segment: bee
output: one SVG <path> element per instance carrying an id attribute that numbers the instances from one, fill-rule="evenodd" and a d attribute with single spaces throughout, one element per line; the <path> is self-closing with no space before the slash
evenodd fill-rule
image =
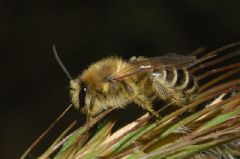
<path id="1" fill-rule="evenodd" d="M 153 108 L 153 101 L 160 100 L 172 103 L 178 106 L 182 106 L 192 99 L 197 92 L 198 88 L 198 84 L 194 77 L 194 75 L 189 72 L 188 68 L 202 61 L 212 57 L 212 55 L 198 59 L 194 56 L 188 56 L 172 53 L 163 56 L 150 58 L 142 57 L 133 57 L 128 60 L 125 60 L 120 57 L 111 57 L 105 58 L 91 65 L 85 70 L 77 78 L 73 79 L 66 70 L 60 60 L 58 60 L 61 66 L 70 79 L 70 95 L 73 106 L 81 112 L 86 114 L 92 118 L 109 109 L 118 109 L 126 107 L 129 103 L 134 103 L 156 117 L 160 117 Z M 57 53 L 55 49 L 56 58 L 58 59 Z"/>

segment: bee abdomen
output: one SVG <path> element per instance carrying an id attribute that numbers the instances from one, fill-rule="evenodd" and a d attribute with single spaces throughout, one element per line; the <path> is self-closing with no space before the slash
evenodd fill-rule
<path id="1" fill-rule="evenodd" d="M 169 69 L 161 72 L 166 72 L 166 79 L 165 77 L 166 82 L 170 84 L 171 86 L 180 91 L 187 91 L 194 92 L 196 84 L 197 84 L 193 76 L 189 73 L 187 69 L 180 69 L 172 68 L 174 69 Z"/>
<path id="2" fill-rule="evenodd" d="M 184 90 L 188 89 L 188 85 L 191 79 L 189 78 L 191 78 L 188 71 L 185 69 L 181 69 L 177 71 L 178 75 L 177 73 L 177 79 L 178 79 L 176 84 L 176 88 L 179 90 Z"/>
<path id="3" fill-rule="evenodd" d="M 186 88 L 188 89 L 185 89 L 185 93 L 190 94 L 190 95 L 196 92 L 198 88 L 198 84 L 195 78 L 191 75 L 189 79 L 189 81 L 187 87 Z"/>
<path id="4" fill-rule="evenodd" d="M 197 83 L 194 78 L 193 75 L 191 75 L 187 69 L 179 69 L 173 68 L 171 69 L 165 69 L 160 72 L 162 72 L 164 76 L 163 76 L 162 80 L 166 80 L 164 81 L 170 84 L 173 88 L 179 91 L 185 91 L 190 94 L 194 92 L 195 91 L 197 87 Z"/>
<path id="5" fill-rule="evenodd" d="M 198 87 L 197 88 L 197 83 L 194 77 L 188 70 L 184 68 L 180 69 L 174 68 L 167 68 L 169 69 L 154 70 L 153 73 L 153 88 L 155 91 L 159 99 L 164 100 L 168 100 L 176 104 L 177 105 L 182 105 L 189 101 L 190 99 L 191 101 L 193 96 L 196 92 Z"/>
<path id="6" fill-rule="evenodd" d="M 178 76 L 177 69 L 175 68 L 171 69 L 167 69 L 166 72 L 166 82 L 168 82 L 171 86 L 175 86 L 177 82 L 178 78 Z"/>

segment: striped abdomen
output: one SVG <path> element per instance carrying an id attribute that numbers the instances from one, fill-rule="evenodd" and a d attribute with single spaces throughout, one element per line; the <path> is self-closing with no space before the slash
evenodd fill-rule
<path id="1" fill-rule="evenodd" d="M 153 88 L 156 92 L 159 98 L 165 100 L 170 100 L 170 101 L 180 105 L 187 102 L 191 97 L 197 90 L 197 83 L 194 78 L 193 75 L 191 75 L 187 69 L 179 69 L 174 68 L 170 69 L 167 69 L 157 70 L 153 72 Z"/>

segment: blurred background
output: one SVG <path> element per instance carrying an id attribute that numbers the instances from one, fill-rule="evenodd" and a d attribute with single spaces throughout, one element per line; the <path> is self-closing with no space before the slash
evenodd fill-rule
<path id="1" fill-rule="evenodd" d="M 160 56 L 170 52 L 186 54 L 200 47 L 204 47 L 208 50 L 212 50 L 232 42 L 240 41 L 240 1 L 235 0 L 213 0 L 209 1 L 195 0 L 181 0 L 141 1 L 131 0 L 127 1 L 115 0 L 110 1 L 86 0 L 34 0 L 0 0 L 0 80 L 1 107 L 0 116 L 0 144 L 1 158 L 11 159 L 18 158 L 26 149 L 57 117 L 69 104 L 69 95 L 68 85 L 69 81 L 57 63 L 53 55 L 52 46 L 55 45 L 63 62 L 74 77 L 81 73 L 89 64 L 107 56 L 116 55 L 128 58 L 135 55 L 154 56 Z M 71 121 L 80 117 L 76 110 L 71 110 L 56 126 L 31 154 L 31 158 L 34 158 L 45 149 L 48 145 L 65 127 Z"/>

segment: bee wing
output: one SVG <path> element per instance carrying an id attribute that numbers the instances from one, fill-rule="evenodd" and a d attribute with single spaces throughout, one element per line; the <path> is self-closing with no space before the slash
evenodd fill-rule
<path id="1" fill-rule="evenodd" d="M 170 69 L 174 67 L 181 68 L 185 67 L 189 67 L 197 63 L 197 60 L 195 56 L 188 56 L 180 55 L 175 53 L 171 53 L 164 56 L 157 57 L 151 58 L 147 58 L 139 60 L 137 60 L 137 59 L 130 62 L 130 66 L 121 70 L 118 72 L 112 75 L 111 78 L 115 80 L 120 80 L 124 78 L 135 74 L 149 71 L 157 69 Z"/>
<path id="2" fill-rule="evenodd" d="M 166 54 L 168 55 L 158 57 L 150 58 L 136 62 L 139 64 L 136 64 L 141 66 L 139 67 L 144 67 L 146 64 L 153 67 L 155 69 L 161 68 L 174 67 L 185 67 L 192 63 L 192 62 L 196 62 L 197 60 L 195 56 L 187 56 L 181 55 L 174 53 L 172 53 Z"/>

